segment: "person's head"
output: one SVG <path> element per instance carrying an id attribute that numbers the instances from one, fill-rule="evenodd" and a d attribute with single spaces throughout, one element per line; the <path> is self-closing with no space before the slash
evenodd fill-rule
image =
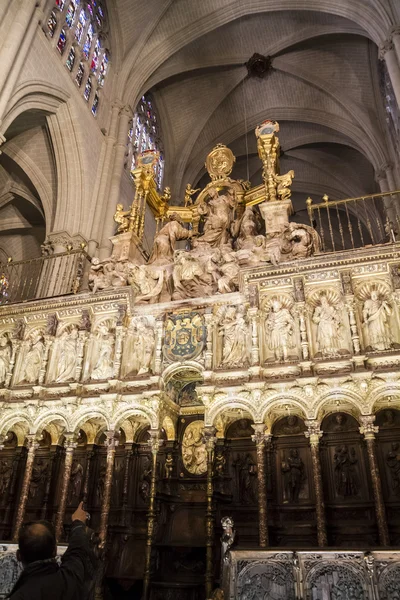
<path id="1" fill-rule="evenodd" d="M 36 561 L 50 559 L 55 557 L 57 550 L 55 534 L 53 527 L 48 521 L 33 521 L 23 524 L 19 532 L 17 558 L 25 566 Z"/>

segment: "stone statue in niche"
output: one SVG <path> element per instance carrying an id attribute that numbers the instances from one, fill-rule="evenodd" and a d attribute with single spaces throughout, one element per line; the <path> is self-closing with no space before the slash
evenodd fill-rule
<path id="1" fill-rule="evenodd" d="M 396 422 L 396 415 L 393 410 L 388 409 L 390 410 L 385 410 L 383 416 L 384 419 L 380 426 L 382 428 L 387 428 L 396 427 L 397 423 Z"/>
<path id="2" fill-rule="evenodd" d="M 340 344 L 340 337 L 341 319 L 337 307 L 330 303 L 328 297 L 324 294 L 320 294 L 320 304 L 315 307 L 312 318 L 313 322 L 317 325 L 317 343 L 319 352 L 324 356 L 336 356 L 339 354 Z"/>
<path id="3" fill-rule="evenodd" d="M 254 435 L 254 431 L 251 425 L 251 420 L 243 418 L 235 422 L 229 429 L 229 437 L 234 438 L 243 438 L 250 437 Z"/>
<path id="4" fill-rule="evenodd" d="M 289 449 L 289 455 L 283 458 L 281 466 L 281 470 L 283 474 L 284 490 L 284 503 L 298 503 L 300 491 L 305 480 L 304 465 L 297 449 Z"/>
<path id="5" fill-rule="evenodd" d="M 169 451 L 166 456 L 165 462 L 164 465 L 164 478 L 167 479 L 171 479 L 173 476 L 174 466 L 175 462 L 174 461 L 173 454 Z"/>
<path id="6" fill-rule="evenodd" d="M 91 375 L 91 379 L 100 380 L 111 378 L 113 374 L 114 341 L 114 337 L 112 333 L 105 324 L 100 324 L 94 336 L 92 348 L 96 358 L 95 359 L 94 366 Z"/>
<path id="7" fill-rule="evenodd" d="M 274 434 L 294 435 L 302 433 L 305 431 L 305 425 L 297 416 L 293 415 L 289 415 L 279 421 L 274 429 Z"/>
<path id="8" fill-rule="evenodd" d="M 0 463 L 0 502 L 6 499 L 6 494 L 10 481 L 12 473 L 12 464 L 7 460 L 1 460 Z"/>
<path id="9" fill-rule="evenodd" d="M 188 239 L 192 236 L 191 231 L 183 227 L 180 217 L 177 213 L 172 213 L 169 218 L 169 222 L 164 225 L 154 239 L 153 248 L 148 264 L 164 265 L 173 262 L 174 253 L 176 241 Z"/>
<path id="10" fill-rule="evenodd" d="M 18 319 L 20 320 L 16 321 L 14 330 L 13 335 L 14 339 L 22 341 L 24 338 L 25 334 L 26 324 L 24 320 L 22 319 Z"/>
<path id="11" fill-rule="evenodd" d="M 221 478 L 225 475 L 226 459 L 223 450 L 220 448 L 218 448 L 215 455 L 214 462 L 214 473 L 217 477 Z"/>
<path id="12" fill-rule="evenodd" d="M 229 306 L 224 308 L 220 317 L 219 335 L 221 340 L 222 356 L 220 366 L 228 368 L 242 367 L 246 367 L 249 362 L 251 336 L 250 336 L 248 324 L 245 317 L 245 307 L 240 307 Z"/>
<path id="13" fill-rule="evenodd" d="M 207 470 L 207 456 L 206 447 L 203 436 L 204 425 L 203 421 L 197 420 L 199 421 L 193 421 L 186 427 L 182 441 L 182 458 L 184 466 L 188 472 L 194 475 L 203 475 Z"/>
<path id="14" fill-rule="evenodd" d="M 303 280 L 299 278 L 295 278 L 294 281 L 294 286 L 295 296 L 296 302 L 304 302 L 305 300 L 304 284 Z"/>
<path id="15" fill-rule="evenodd" d="M 146 502 L 148 501 L 150 493 L 151 479 L 152 472 L 151 459 L 147 456 L 145 456 L 143 462 L 143 470 L 140 481 L 139 486 L 139 493 L 143 501 Z"/>
<path id="16" fill-rule="evenodd" d="M 82 464 L 76 460 L 74 461 L 72 466 L 69 487 L 68 503 L 71 504 L 74 502 L 76 502 L 80 494 L 83 481 L 83 473 L 84 473 Z"/>
<path id="17" fill-rule="evenodd" d="M 390 470 L 391 484 L 392 490 L 395 495 L 400 495 L 400 447 L 399 443 L 395 442 L 391 444 L 391 450 L 387 453 L 386 458 L 386 463 Z"/>
<path id="18" fill-rule="evenodd" d="M 212 187 L 207 191 L 210 198 L 208 203 L 203 202 L 196 207 L 205 220 L 203 231 L 196 242 L 206 243 L 213 247 L 219 247 L 227 245 L 231 242 L 231 227 L 233 222 L 234 210 L 237 205 L 235 189 L 229 187 L 225 194 L 219 195 L 217 188 Z"/>
<path id="19" fill-rule="evenodd" d="M 293 338 L 294 328 L 294 319 L 289 310 L 283 305 L 282 301 L 276 298 L 272 300 L 271 307 L 265 322 L 265 330 L 267 346 L 274 353 L 275 361 L 287 361 L 289 356 L 289 349 L 295 346 Z"/>
<path id="20" fill-rule="evenodd" d="M 347 445 L 344 445 L 336 447 L 334 457 L 334 465 L 335 487 L 337 494 L 345 498 L 358 496 L 359 491 L 359 483 L 356 470 L 358 462 L 354 446 L 349 449 Z"/>
<path id="21" fill-rule="evenodd" d="M 11 344 L 8 336 L 6 333 L 0 336 L 0 384 L 4 383 L 6 379 L 10 367 L 12 351 Z"/>
<path id="22" fill-rule="evenodd" d="M 48 465 L 42 458 L 38 458 L 35 462 L 33 466 L 30 484 L 29 493 L 28 495 L 30 499 L 36 499 L 40 491 L 44 488 L 44 484 L 46 479 L 48 469 Z"/>
<path id="23" fill-rule="evenodd" d="M 244 455 L 238 455 L 233 464 L 237 470 L 238 478 L 239 500 L 243 505 L 255 504 L 257 500 L 257 467 L 253 460 L 251 455 L 248 453 Z"/>
<path id="24" fill-rule="evenodd" d="M 148 373 L 150 371 L 153 358 L 155 343 L 155 335 L 154 328 L 150 326 L 147 318 L 143 317 L 142 318 L 134 319 L 130 323 L 124 345 L 123 361 L 123 366 L 122 371 L 124 375 L 136 374 L 141 375 Z"/>
<path id="25" fill-rule="evenodd" d="M 56 354 L 57 360 L 55 382 L 64 382 L 76 379 L 75 376 L 77 361 L 77 353 L 78 331 L 77 327 L 75 325 L 70 329 L 65 329 L 56 341 L 56 346 L 58 351 Z"/>
<path id="26" fill-rule="evenodd" d="M 370 293 L 370 298 L 365 300 L 362 313 L 363 317 L 363 323 L 366 340 L 366 345 L 374 350 L 385 350 L 390 349 L 393 340 L 390 330 L 389 318 L 392 313 L 392 308 L 385 298 L 380 295 L 378 291 L 373 289 Z"/>
<path id="27" fill-rule="evenodd" d="M 58 319 L 56 313 L 48 315 L 47 320 L 46 329 L 45 333 L 46 335 L 54 337 L 56 334 L 58 323 Z"/>
<path id="28" fill-rule="evenodd" d="M 28 350 L 24 358 L 22 369 L 23 374 L 21 380 L 32 384 L 37 382 L 41 368 L 44 351 L 44 340 L 42 331 L 36 330 L 31 333 L 26 343 L 27 343 Z"/>
<path id="29" fill-rule="evenodd" d="M 331 429 L 332 431 L 337 432 L 341 432 L 345 430 L 346 417 L 342 413 L 338 413 L 334 415 L 333 423 Z"/>

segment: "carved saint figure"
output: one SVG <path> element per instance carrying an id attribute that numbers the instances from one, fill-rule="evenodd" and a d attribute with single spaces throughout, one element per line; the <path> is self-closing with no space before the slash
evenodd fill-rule
<path id="1" fill-rule="evenodd" d="M 12 467 L 10 463 L 6 460 L 1 460 L 0 463 L 0 501 L 5 499 L 6 493 L 10 482 L 12 471 Z"/>
<path id="2" fill-rule="evenodd" d="M 183 227 L 179 215 L 176 213 L 172 213 L 169 218 L 169 222 L 165 224 L 156 236 L 154 240 L 152 253 L 148 262 L 148 264 L 159 264 L 161 265 L 173 262 L 173 258 L 176 240 L 177 241 L 191 238 L 191 231 Z"/>
<path id="3" fill-rule="evenodd" d="M 312 318 L 313 322 L 317 324 L 317 342 L 319 351 L 324 355 L 329 356 L 336 355 L 340 347 L 339 332 L 341 323 L 336 307 L 329 303 L 328 299 L 325 295 L 321 294 L 320 299 L 320 305 L 316 306 Z"/>
<path id="4" fill-rule="evenodd" d="M 146 456 L 144 458 L 143 471 L 140 482 L 139 487 L 139 493 L 142 498 L 144 502 L 147 502 L 150 492 L 151 479 L 152 469 L 150 457 Z"/>
<path id="5" fill-rule="evenodd" d="M 76 501 L 79 497 L 83 480 L 83 467 L 78 461 L 74 461 L 72 466 L 69 487 L 69 505 Z"/>
<path id="6" fill-rule="evenodd" d="M 188 472 L 194 475 L 200 475 L 206 472 L 207 468 L 207 456 L 205 443 L 203 437 L 203 433 L 204 425 L 203 421 L 194 421 L 188 425 L 185 431 L 182 442 L 182 457 L 183 463 Z"/>
<path id="7" fill-rule="evenodd" d="M 205 221 L 203 233 L 198 239 L 199 242 L 204 242 L 214 247 L 219 247 L 230 243 L 231 239 L 231 226 L 233 222 L 233 212 L 236 207 L 236 200 L 234 188 L 229 188 L 225 194 L 219 195 L 217 189 L 213 187 L 208 190 L 210 199 L 207 205 L 204 204 L 203 211 L 205 215 Z"/>
<path id="8" fill-rule="evenodd" d="M 230 368 L 234 367 L 245 366 L 248 364 L 249 350 L 249 329 L 244 316 L 244 307 L 238 307 L 230 306 L 227 309 L 220 323 L 219 334 L 221 338 L 222 354 L 221 366 Z"/>
<path id="9" fill-rule="evenodd" d="M 7 334 L 3 334 L 0 338 L 0 384 L 4 383 L 6 379 L 7 375 L 9 371 L 11 359 L 11 345 L 8 338 Z"/>
<path id="10" fill-rule="evenodd" d="M 167 479 L 171 479 L 173 475 L 174 465 L 174 460 L 173 456 L 171 452 L 168 452 L 166 456 L 165 462 L 164 465 L 164 478 Z"/>
<path id="11" fill-rule="evenodd" d="M 147 319 L 143 318 L 133 321 L 129 327 L 128 334 L 125 344 L 123 362 L 123 372 L 128 375 L 132 373 L 139 375 L 148 373 L 150 369 L 154 351 L 155 341 L 154 327 L 149 326 Z"/>
<path id="12" fill-rule="evenodd" d="M 239 494 L 239 499 L 242 504 L 255 504 L 257 500 L 257 494 L 256 490 L 257 480 L 257 468 L 250 454 L 238 455 L 234 465 L 238 470 Z"/>
<path id="13" fill-rule="evenodd" d="M 218 449 L 214 459 L 214 471 L 216 476 L 219 477 L 223 477 L 225 473 L 226 458 L 225 457 L 222 450 Z"/>
<path id="14" fill-rule="evenodd" d="M 28 383 L 36 383 L 38 379 L 41 367 L 44 350 L 44 345 L 43 336 L 41 331 L 34 331 L 29 342 L 29 349 L 25 356 L 24 363 L 24 367 L 22 380 Z"/>
<path id="15" fill-rule="evenodd" d="M 105 325 L 100 325 L 95 336 L 95 349 L 97 352 L 97 358 L 91 376 L 92 379 L 100 380 L 107 379 L 113 376 L 113 365 L 114 343 L 114 336 Z"/>
<path id="16" fill-rule="evenodd" d="M 354 446 L 349 450 L 347 445 L 337 446 L 335 450 L 334 460 L 335 480 L 335 486 L 337 494 L 342 497 L 357 496 L 358 494 L 358 478 L 355 470 L 358 462 L 355 453 Z"/>
<path id="17" fill-rule="evenodd" d="M 297 449 L 290 449 L 289 456 L 282 461 L 281 469 L 283 474 L 284 482 L 284 503 L 298 503 L 301 488 L 305 478 L 304 469 L 304 464 Z"/>
<path id="18" fill-rule="evenodd" d="M 293 347 L 293 336 L 294 320 L 289 310 L 283 306 L 281 301 L 275 298 L 272 302 L 271 309 L 266 319 L 265 324 L 266 339 L 268 347 L 274 354 L 276 361 L 286 361 L 288 358 L 288 349 Z"/>
<path id="19" fill-rule="evenodd" d="M 35 462 L 33 466 L 30 484 L 29 493 L 29 498 L 34 499 L 37 497 L 39 491 L 43 488 L 47 473 L 48 465 L 44 462 L 42 458 L 38 458 Z"/>
<path id="20" fill-rule="evenodd" d="M 129 219 L 127 218 L 130 213 L 130 211 L 123 211 L 123 205 L 119 203 L 118 203 L 116 207 L 116 211 L 114 215 L 114 221 L 118 224 L 117 233 L 122 233 L 128 231 L 129 225 Z"/>
<path id="21" fill-rule="evenodd" d="M 221 553 L 222 559 L 224 562 L 228 560 L 228 553 L 233 544 L 235 540 L 236 534 L 234 527 L 234 523 L 232 517 L 224 517 L 221 519 L 221 523 L 223 531 L 221 538 L 222 551 Z"/>
<path id="22" fill-rule="evenodd" d="M 369 298 L 364 302 L 363 312 L 364 328 L 366 333 L 367 345 L 372 347 L 375 350 L 385 350 L 391 348 L 392 339 L 388 317 L 392 314 L 392 309 L 386 300 L 380 298 L 377 290 L 372 290 Z"/>
<path id="23" fill-rule="evenodd" d="M 70 330 L 72 331 L 65 330 L 58 339 L 58 345 L 60 349 L 56 369 L 56 376 L 55 380 L 58 382 L 69 381 L 75 378 L 75 374 L 77 361 L 77 352 L 78 330 L 75 326 Z"/>
<path id="24" fill-rule="evenodd" d="M 389 467 L 391 478 L 391 484 L 392 490 L 395 495 L 400 495 L 400 448 L 399 443 L 395 442 L 396 443 L 392 443 L 391 449 L 388 453 L 386 457 L 386 463 Z"/>

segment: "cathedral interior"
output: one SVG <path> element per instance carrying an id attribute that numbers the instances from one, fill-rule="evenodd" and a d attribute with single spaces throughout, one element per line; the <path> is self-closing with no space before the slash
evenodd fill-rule
<path id="1" fill-rule="evenodd" d="M 191 0 L 1 0 L 0 5 L 0 535 L 0 599 L 7 597 L 22 568 L 16 557 L 18 533 L 23 521 L 45 519 L 54 524 L 60 555 L 68 543 L 72 512 L 83 499 L 102 559 L 92 587 L 95 600 L 400 600 L 400 3 L 396 0 Z"/>

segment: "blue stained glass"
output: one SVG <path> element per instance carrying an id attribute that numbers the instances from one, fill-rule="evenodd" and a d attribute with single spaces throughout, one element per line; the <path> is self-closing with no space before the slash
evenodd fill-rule
<path id="1" fill-rule="evenodd" d="M 78 42 L 79 43 L 80 43 L 82 35 L 86 22 L 86 17 L 83 9 L 82 9 L 79 16 L 79 20 L 75 31 L 75 36 Z"/>
<path id="2" fill-rule="evenodd" d="M 88 59 L 92 43 L 93 35 L 93 28 L 91 24 L 90 23 L 83 48 L 83 53 L 86 59 Z"/>
<path id="3" fill-rule="evenodd" d="M 99 94 L 96 92 L 92 106 L 91 111 L 94 117 L 95 116 L 96 116 L 98 110 L 99 100 Z"/>
<path id="4" fill-rule="evenodd" d="M 71 28 L 73 24 L 74 19 L 76 10 L 76 6 L 74 2 L 72 1 L 71 1 L 68 7 L 66 15 L 66 23 L 69 28 Z"/>
<path id="5" fill-rule="evenodd" d="M 60 33 L 59 39 L 57 44 L 57 48 L 61 54 L 63 53 L 66 45 L 66 34 L 64 29 L 62 29 Z"/>

